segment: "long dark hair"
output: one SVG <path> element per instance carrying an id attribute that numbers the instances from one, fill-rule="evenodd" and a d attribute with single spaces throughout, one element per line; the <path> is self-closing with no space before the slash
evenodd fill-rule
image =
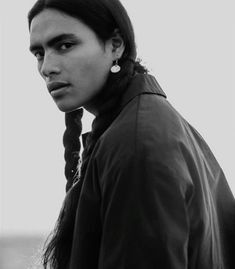
<path id="1" fill-rule="evenodd" d="M 139 63 L 136 59 L 137 54 L 134 33 L 131 21 L 125 9 L 122 5 L 119 0 L 38 0 L 28 14 L 28 20 L 29 28 L 34 17 L 44 10 L 50 8 L 55 9 L 80 20 L 91 28 L 96 34 L 99 39 L 104 42 L 111 38 L 115 29 L 119 30 L 125 45 L 125 50 L 119 62 L 122 70 L 118 73 L 114 74 L 110 73 L 105 85 L 93 102 L 99 113 L 94 120 L 92 126 L 92 131 L 89 135 L 82 156 L 82 161 L 81 172 L 78 171 L 78 164 L 80 161 L 80 143 L 79 139 L 82 129 L 81 120 L 83 112 L 81 109 L 65 114 L 66 128 L 63 139 L 65 150 L 65 175 L 67 179 L 66 190 L 67 194 L 54 230 L 46 243 L 43 261 L 44 269 L 48 264 L 51 268 L 58 269 L 64 269 L 68 266 L 71 250 L 75 217 L 77 205 L 82 185 L 89 160 L 96 142 L 112 122 L 119 112 L 118 107 L 122 95 L 135 73 L 147 73 L 146 68 Z"/>

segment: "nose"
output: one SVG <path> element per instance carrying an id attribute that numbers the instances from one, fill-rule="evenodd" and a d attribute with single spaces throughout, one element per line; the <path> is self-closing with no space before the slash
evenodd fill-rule
<path id="1" fill-rule="evenodd" d="M 44 78 L 47 78 L 60 73 L 60 70 L 58 60 L 56 56 L 51 53 L 49 54 L 45 54 L 44 57 L 43 61 L 39 69 L 40 69 L 39 71 Z"/>

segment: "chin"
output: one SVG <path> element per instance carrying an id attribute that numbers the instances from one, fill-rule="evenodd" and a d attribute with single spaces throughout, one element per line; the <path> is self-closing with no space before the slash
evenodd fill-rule
<path id="1" fill-rule="evenodd" d="M 76 110 L 80 108 L 80 107 L 72 105 L 66 104 L 58 103 L 56 104 L 59 110 L 63 112 L 68 113 Z"/>

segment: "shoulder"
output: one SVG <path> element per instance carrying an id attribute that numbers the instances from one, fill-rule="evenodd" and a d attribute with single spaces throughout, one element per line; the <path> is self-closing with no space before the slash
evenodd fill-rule
<path id="1" fill-rule="evenodd" d="M 154 154 L 158 157 L 161 149 L 165 150 L 167 148 L 168 152 L 174 149 L 174 147 L 180 140 L 184 140 L 185 133 L 183 129 L 187 123 L 169 103 L 165 98 L 156 94 L 140 94 L 134 98 L 126 105 L 118 116 L 105 133 L 103 134 L 98 143 L 96 152 L 99 156 L 99 158 L 115 158 L 116 155 L 119 158 L 127 158 L 136 154 L 140 154 L 146 152 Z"/>
<path id="2" fill-rule="evenodd" d="M 95 149 L 94 158 L 102 187 L 105 181 L 113 182 L 118 178 L 122 177 L 124 181 L 147 182 L 156 184 L 161 183 L 180 186 L 184 192 L 187 187 L 191 182 L 187 167 L 180 148 L 180 143 L 185 143 L 185 135 L 182 126 L 184 122 L 183 118 L 178 114 L 164 98 L 154 94 L 141 94 L 132 99 L 125 107 L 107 131 L 101 137 Z"/>

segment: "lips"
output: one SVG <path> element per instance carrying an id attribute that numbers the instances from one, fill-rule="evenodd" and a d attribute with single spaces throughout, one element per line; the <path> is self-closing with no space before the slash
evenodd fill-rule
<path id="1" fill-rule="evenodd" d="M 48 83 L 47 86 L 48 89 L 50 93 L 54 91 L 58 90 L 65 87 L 69 86 L 70 84 L 63 82 L 50 82 L 52 83 Z"/>

